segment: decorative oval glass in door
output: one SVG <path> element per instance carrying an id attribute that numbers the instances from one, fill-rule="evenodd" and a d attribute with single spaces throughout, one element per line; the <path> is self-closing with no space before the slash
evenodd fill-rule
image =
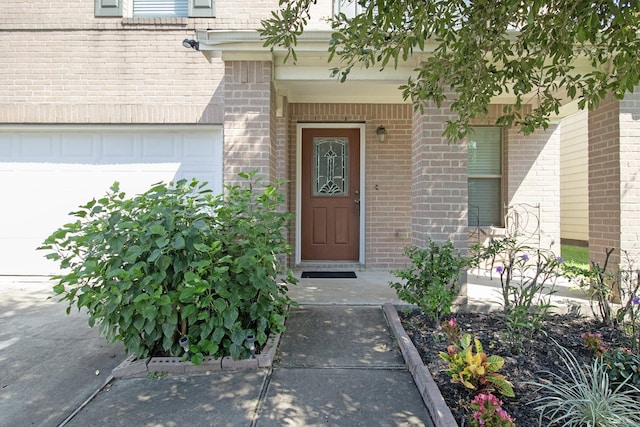
<path id="1" fill-rule="evenodd" d="M 313 196 L 344 196 L 348 195 L 348 166 L 349 140 L 345 137 L 314 137 L 313 142 Z"/>

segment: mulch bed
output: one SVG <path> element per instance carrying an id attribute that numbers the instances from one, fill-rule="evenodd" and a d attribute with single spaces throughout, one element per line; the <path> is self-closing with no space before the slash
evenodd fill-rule
<path id="1" fill-rule="evenodd" d="M 594 357 L 592 352 L 585 348 L 581 336 L 583 332 L 600 333 L 607 348 L 629 346 L 628 338 L 618 331 L 604 326 L 589 318 L 584 318 L 573 315 L 553 315 L 544 324 L 543 329 L 537 332 L 530 348 L 520 351 L 510 345 L 505 333 L 505 321 L 501 312 L 485 313 L 460 312 L 445 316 L 445 320 L 455 316 L 464 333 L 469 333 L 480 339 L 487 355 L 499 355 L 505 359 L 505 364 L 499 372 L 514 385 L 515 397 L 511 398 L 497 395 L 504 402 L 503 407 L 515 420 L 517 427 L 538 426 L 539 413 L 535 411 L 530 403 L 539 397 L 536 387 L 524 383 L 532 381 L 538 382 L 550 376 L 541 371 L 550 371 L 560 375 L 566 370 L 556 351 L 555 341 L 571 351 L 581 364 L 590 365 Z M 473 390 L 466 389 L 463 385 L 451 383 L 445 372 L 447 363 L 438 356 L 439 352 L 445 352 L 448 344 L 445 334 L 433 326 L 431 322 L 417 310 L 399 313 L 402 324 L 438 385 L 446 402 L 460 426 L 469 425 L 464 421 L 468 411 L 468 404 L 474 397 Z M 549 427 L 550 423 L 543 421 L 541 425 Z"/>

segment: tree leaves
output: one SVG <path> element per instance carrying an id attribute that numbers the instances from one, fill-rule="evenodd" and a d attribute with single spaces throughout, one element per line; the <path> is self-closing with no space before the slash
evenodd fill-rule
<path id="1" fill-rule="evenodd" d="M 469 132 L 471 122 L 486 115 L 490 103 L 498 96 L 509 92 L 515 96 L 512 108 L 506 109 L 496 122 L 501 125 L 518 126 L 524 134 L 547 126 L 565 99 L 577 100 L 580 108 L 596 108 L 609 92 L 619 99 L 640 84 L 640 41 L 639 32 L 640 0 L 579 0 L 568 2 L 549 0 L 501 0 L 497 1 L 477 0 L 409 0 L 401 2 L 366 0 L 360 2 L 363 12 L 351 19 L 341 14 L 330 19 L 333 31 L 328 48 L 330 60 L 341 64 L 330 73 L 344 83 L 355 64 L 366 68 L 396 66 L 416 52 L 428 53 L 408 81 L 400 87 L 404 98 L 411 101 L 416 109 L 421 111 L 432 103 L 440 107 L 447 100 L 451 101 L 450 108 L 458 116 L 448 121 L 445 133 L 451 140 L 459 140 Z M 262 23 L 260 34 L 268 47 L 283 46 L 295 60 L 295 46 L 309 18 L 309 8 L 315 0 L 281 0 L 279 10 Z"/>

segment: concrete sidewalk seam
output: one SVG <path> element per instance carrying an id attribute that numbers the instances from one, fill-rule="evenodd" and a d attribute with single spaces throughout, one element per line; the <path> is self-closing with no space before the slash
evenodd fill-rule
<path id="1" fill-rule="evenodd" d="M 407 371 L 408 367 L 405 365 L 376 366 L 354 365 L 314 365 L 304 366 L 300 365 L 294 366 L 287 366 L 280 365 L 273 367 L 276 369 L 285 369 L 296 370 L 307 369 L 330 370 L 334 369 L 347 370 L 378 370 L 382 371 L 386 370 L 395 371 Z"/>
<path id="2" fill-rule="evenodd" d="M 104 384 L 98 389 L 94 392 L 80 405 L 65 419 L 57 427 L 63 427 L 69 422 L 85 407 L 103 390 L 104 390 L 107 385 L 115 378 L 111 375 L 109 375 Z"/>
<path id="3" fill-rule="evenodd" d="M 260 413 L 266 399 L 268 389 L 271 381 L 273 370 L 271 366 L 263 379 L 260 392 L 252 418 L 250 425 L 250 427 L 255 427 L 260 418 Z"/>

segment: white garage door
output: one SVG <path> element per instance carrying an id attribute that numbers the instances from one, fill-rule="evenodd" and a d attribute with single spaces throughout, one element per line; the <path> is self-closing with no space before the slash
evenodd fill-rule
<path id="1" fill-rule="evenodd" d="M 173 127 L 153 128 L 120 127 L 26 128 L 0 129 L 0 275 L 47 275 L 57 272 L 56 265 L 43 257 L 43 252 L 35 250 L 49 234 L 72 219 L 68 214 L 80 205 L 105 194 L 114 181 L 120 182 L 120 188 L 130 196 L 146 191 L 152 183 L 175 181 L 182 178 L 195 178 L 209 182 L 209 187 L 217 193 L 222 192 L 223 145 L 221 127 Z"/>

